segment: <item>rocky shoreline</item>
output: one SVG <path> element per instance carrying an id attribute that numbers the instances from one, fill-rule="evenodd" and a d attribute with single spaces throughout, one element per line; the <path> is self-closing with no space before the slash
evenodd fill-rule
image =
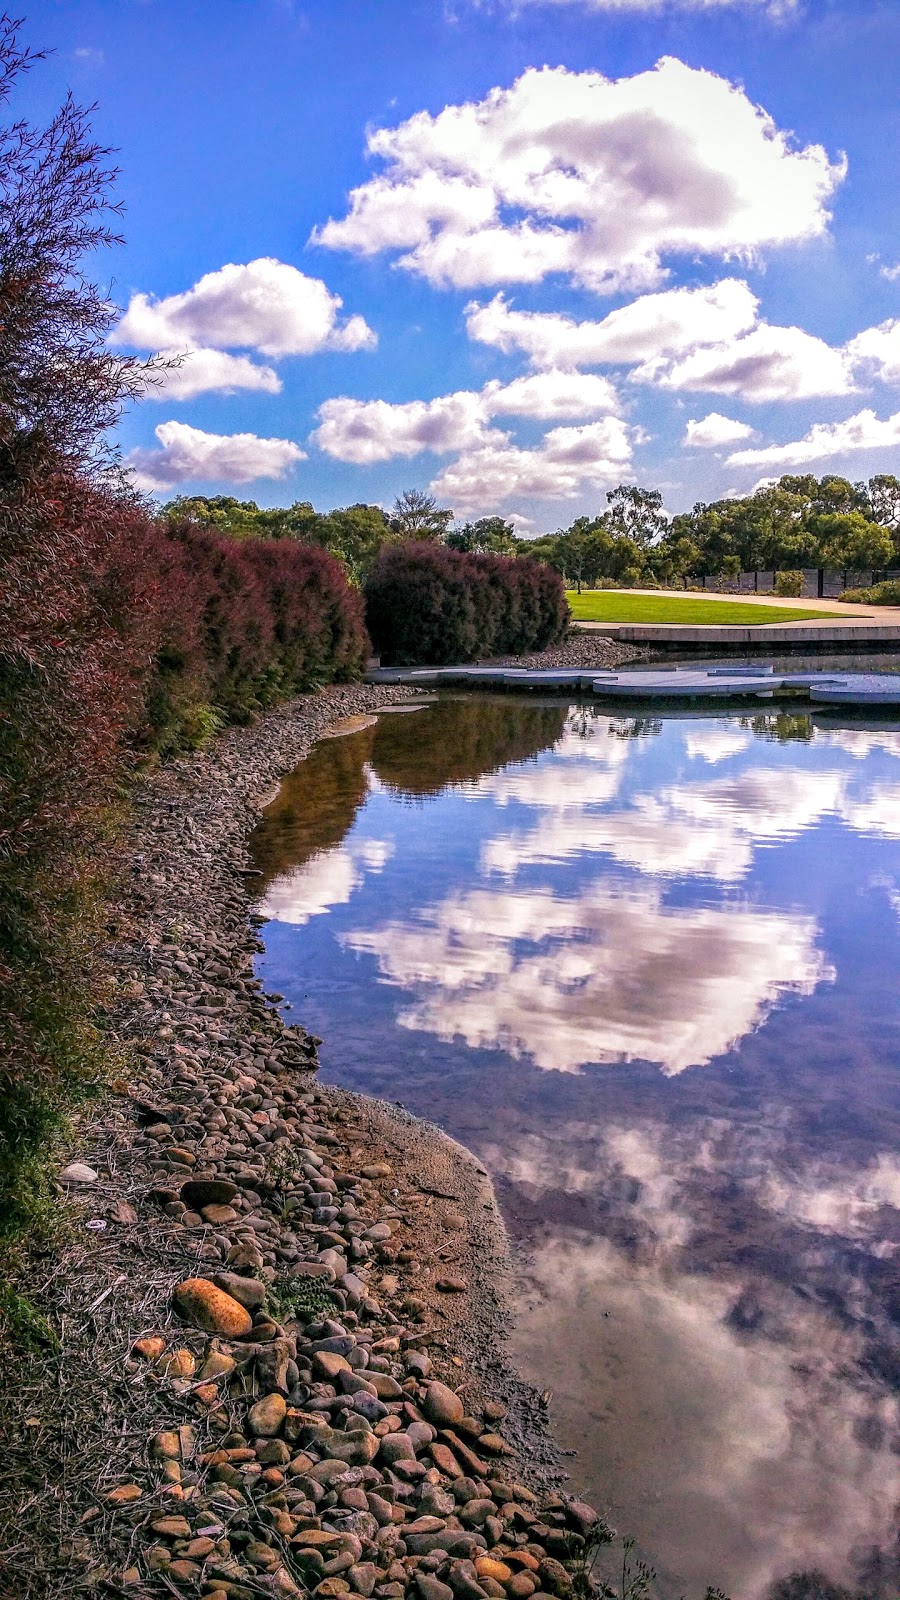
<path id="1" fill-rule="evenodd" d="M 610 669 L 648 657 L 650 652 L 600 633 L 575 627 L 560 644 L 537 654 L 491 658 L 479 664 L 518 667 L 536 667 L 553 668 L 582 667 L 586 669 Z"/>
<path id="2" fill-rule="evenodd" d="M 601 1533 L 595 1512 L 551 1487 L 554 1458 L 539 1397 L 517 1380 L 502 1357 L 508 1254 L 488 1177 L 464 1149 L 399 1109 L 317 1083 L 315 1037 L 282 1021 L 252 974 L 257 938 L 249 913 L 247 835 L 275 784 L 329 727 L 407 696 L 401 691 L 351 685 L 304 698 L 147 778 L 136 794 L 128 876 L 111 931 L 109 1029 L 131 1066 L 59 1176 L 68 1222 L 64 1244 L 32 1269 L 27 1289 L 59 1334 L 58 1349 L 30 1352 L 4 1401 L 3 1594 L 33 1600 L 76 1594 L 201 1595 L 213 1600 L 304 1594 L 431 1600 L 564 1596 L 586 1590 L 589 1555 Z"/>

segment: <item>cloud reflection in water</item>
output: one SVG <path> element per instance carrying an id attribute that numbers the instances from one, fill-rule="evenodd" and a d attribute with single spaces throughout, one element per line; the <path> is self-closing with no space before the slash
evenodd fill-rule
<path id="1" fill-rule="evenodd" d="M 719 1581 L 736 1600 L 769 1600 L 772 1580 L 818 1567 L 868 1600 L 897 1594 L 892 1509 L 900 1497 L 900 1439 L 892 1390 L 900 1373 L 900 1165 L 895 1093 L 900 1034 L 896 995 L 900 733 L 888 728 L 819 729 L 806 717 L 619 719 L 507 700 L 451 701 L 360 738 L 354 769 L 336 785 L 333 831 L 318 844 L 306 829 L 337 756 L 325 755 L 292 805 L 302 845 L 270 885 L 265 909 L 297 929 L 273 932 L 271 985 L 290 994 L 292 964 L 325 1039 L 325 1074 L 408 1104 L 471 1145 L 497 1180 L 512 1233 L 531 1253 L 529 1287 L 515 1349 L 541 1386 L 550 1382 L 563 1441 L 579 1449 L 574 1487 L 615 1497 L 614 1520 L 637 1533 L 662 1573 L 665 1600 Z"/>
<path id="2" fill-rule="evenodd" d="M 667 907 L 658 888 L 599 879 L 577 897 L 565 898 L 547 890 L 506 892 L 483 889 L 452 895 L 410 921 L 391 920 L 377 928 L 343 935 L 347 948 L 376 956 L 382 978 L 415 996 L 397 1015 L 398 1024 L 479 1048 L 501 1048 L 546 1069 L 574 1072 L 590 1062 L 652 1061 L 669 1075 L 711 1061 L 759 1025 L 779 995 L 790 990 L 806 994 L 835 975 L 816 944 L 816 922 L 810 917 L 738 906 Z"/>
<path id="3" fill-rule="evenodd" d="M 393 853 L 393 844 L 371 839 L 359 839 L 313 855 L 301 865 L 274 878 L 257 908 L 262 916 L 301 927 L 313 917 L 324 914 L 339 905 L 346 904 L 368 874 L 381 872 Z"/>

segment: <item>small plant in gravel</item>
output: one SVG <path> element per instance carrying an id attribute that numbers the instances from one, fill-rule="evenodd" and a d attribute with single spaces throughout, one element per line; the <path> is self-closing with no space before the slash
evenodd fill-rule
<path id="1" fill-rule="evenodd" d="M 283 1274 L 276 1278 L 271 1286 L 267 1297 L 269 1305 L 279 1322 L 296 1321 L 306 1323 L 333 1312 L 336 1305 L 335 1297 L 321 1279 L 313 1279 Z"/>
<path id="2" fill-rule="evenodd" d="M 641 1559 L 634 1557 L 635 1540 L 632 1536 L 623 1540 L 621 1569 L 614 1584 L 595 1577 L 594 1572 L 600 1553 L 615 1542 L 615 1534 L 604 1521 L 600 1520 L 582 1537 L 572 1538 L 568 1557 L 571 1569 L 573 1593 L 580 1597 L 596 1596 L 600 1600 L 651 1600 L 656 1571 Z M 721 1589 L 709 1586 L 703 1600 L 729 1600 Z"/>
<path id="3" fill-rule="evenodd" d="M 273 1148 L 265 1163 L 265 1181 L 274 1189 L 283 1193 L 297 1185 L 302 1178 L 303 1155 L 295 1145 L 286 1142 Z"/>
<path id="4" fill-rule="evenodd" d="M 655 1570 L 638 1557 L 632 1562 L 635 1545 L 635 1538 L 629 1537 L 623 1541 L 622 1565 L 619 1585 L 616 1589 L 607 1585 L 602 1592 L 609 1600 L 649 1600 L 656 1575 Z"/>
<path id="5" fill-rule="evenodd" d="M 572 1567 L 573 1592 L 579 1596 L 589 1596 L 596 1587 L 593 1576 L 595 1566 L 601 1550 L 609 1547 L 613 1542 L 615 1535 L 604 1520 L 599 1520 L 588 1531 L 583 1538 L 579 1536 L 570 1536 L 569 1547 L 569 1557 Z"/>

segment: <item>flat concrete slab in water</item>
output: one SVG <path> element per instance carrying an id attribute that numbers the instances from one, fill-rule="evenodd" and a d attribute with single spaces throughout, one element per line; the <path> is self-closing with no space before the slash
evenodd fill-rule
<path id="1" fill-rule="evenodd" d="M 368 681 L 435 687 L 479 687 L 501 689 L 546 690 L 572 689 L 608 700 L 731 700 L 737 698 L 771 698 L 777 691 L 780 696 L 793 696 L 823 704 L 861 705 L 900 705 L 900 673 L 775 673 L 771 667 L 662 668 L 657 670 L 588 671 L 584 669 L 479 667 L 464 667 L 376 669 L 368 674 Z"/>

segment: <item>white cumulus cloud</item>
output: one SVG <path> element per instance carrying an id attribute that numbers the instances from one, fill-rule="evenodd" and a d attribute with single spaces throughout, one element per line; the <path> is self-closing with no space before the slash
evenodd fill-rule
<path id="1" fill-rule="evenodd" d="M 506 384 L 497 382 L 489 383 L 483 392 L 486 409 L 490 415 L 527 417 L 545 420 L 587 417 L 614 410 L 618 404 L 618 396 L 611 382 L 600 375 L 562 370 L 547 370 L 520 377 Z"/>
<path id="2" fill-rule="evenodd" d="M 174 351 L 197 346 L 213 349 L 254 349 L 268 356 L 308 355 L 326 348 L 348 350 L 371 348 L 377 341 L 373 332 L 359 315 L 340 321 L 341 297 L 331 293 L 320 279 L 309 277 L 292 266 L 272 258 L 260 258 L 245 264 L 228 264 L 203 276 L 187 291 L 156 300 L 144 293 L 135 294 L 113 335 L 113 343 L 142 349 Z"/>
<path id="3" fill-rule="evenodd" d="M 778 469 L 841 457 L 859 451 L 890 448 L 900 444 L 900 411 L 881 421 L 871 408 L 867 408 L 840 422 L 815 424 L 803 438 L 786 444 L 736 452 L 727 459 L 730 466 L 760 466 Z"/>
<path id="4" fill-rule="evenodd" d="M 185 400 L 208 391 L 228 393 L 244 390 L 279 393 L 282 387 L 281 379 L 272 367 L 258 364 L 245 355 L 236 355 L 214 349 L 201 348 L 184 351 L 161 351 L 163 357 L 180 356 L 180 364 L 157 372 L 155 381 L 147 385 L 144 398 L 160 401 Z"/>
<path id="5" fill-rule="evenodd" d="M 860 376 L 877 379 L 888 384 L 900 384 L 900 319 L 889 319 L 881 324 L 863 331 L 850 340 L 844 348 L 847 358 Z"/>
<path id="6" fill-rule="evenodd" d="M 493 88 L 481 102 L 447 106 L 436 115 L 421 111 L 394 128 L 375 130 L 368 138 L 369 155 L 384 162 L 384 170 L 353 191 L 346 217 L 328 221 L 313 237 L 322 245 L 369 256 L 387 250 L 399 252 L 399 265 L 441 285 L 470 286 L 537 281 L 558 272 L 597 290 L 650 287 L 661 279 L 664 257 L 687 254 L 750 259 L 762 248 L 817 238 L 828 228 L 828 202 L 845 171 L 843 158 L 833 162 L 820 144 L 802 148 L 738 87 L 724 78 L 668 57 L 651 70 L 617 80 L 560 68 L 528 69 L 509 89 Z"/>
<path id="7" fill-rule="evenodd" d="M 900 321 L 861 333 L 844 348 L 836 348 L 801 328 L 775 326 L 759 320 L 759 300 L 744 280 L 728 277 L 703 288 L 675 288 L 641 296 L 597 321 L 577 321 L 562 314 L 516 311 L 501 292 L 485 303 L 470 302 L 465 311 L 468 337 L 506 352 L 523 352 L 533 367 L 578 368 L 607 364 L 631 366 L 631 380 L 675 391 L 722 393 L 760 402 L 852 393 L 857 368 L 888 380 L 900 377 Z"/>
<path id="8" fill-rule="evenodd" d="M 705 418 L 688 420 L 683 441 L 684 445 L 691 447 L 716 448 L 750 437 L 754 431 L 750 426 L 728 418 L 717 412 L 710 412 Z"/>
<path id="9" fill-rule="evenodd" d="M 846 356 L 823 340 L 796 327 L 780 327 L 762 323 L 748 333 L 732 342 L 698 349 L 674 361 L 655 357 L 635 369 L 630 376 L 637 382 L 653 384 L 668 390 L 716 393 L 761 402 L 841 395 L 852 392 L 854 386 Z"/>
<path id="10" fill-rule="evenodd" d="M 431 400 L 393 404 L 382 400 L 362 401 L 347 397 L 336 397 L 325 402 L 318 411 L 320 425 L 312 435 L 313 441 L 326 453 L 337 459 L 358 464 L 368 464 L 397 457 L 410 457 L 425 451 L 440 453 L 462 449 L 483 439 L 485 431 L 485 408 L 481 394 L 470 391 L 461 391 Z"/>
<path id="11" fill-rule="evenodd" d="M 685 750 L 691 760 L 703 760 L 710 765 L 714 765 L 744 751 L 752 746 L 753 736 L 749 731 L 730 722 L 719 726 L 700 725 L 687 731 L 684 738 Z"/>
<path id="12" fill-rule="evenodd" d="M 365 401 L 339 396 L 324 402 L 318 412 L 319 425 L 311 439 L 331 457 L 356 464 L 368 464 L 397 457 L 410 457 L 426 451 L 440 454 L 477 447 L 504 448 L 510 443 L 508 435 L 487 426 L 493 416 L 520 416 L 543 420 L 590 417 L 613 410 L 617 404 L 616 390 L 608 380 L 595 374 L 550 371 L 532 374 L 505 384 L 493 379 L 480 391 L 462 391 L 425 401 L 392 403 L 381 400 Z"/>
<path id="13" fill-rule="evenodd" d="M 485 305 L 472 301 L 465 309 L 468 337 L 507 352 L 515 350 L 525 353 L 534 367 L 588 367 L 603 364 L 626 364 L 685 353 L 698 347 L 731 341 L 755 326 L 759 301 L 745 282 L 737 279 L 725 279 L 700 289 L 678 288 L 642 296 L 598 321 L 578 321 L 558 313 L 523 312 L 514 310 L 501 293 Z"/>
<path id="14" fill-rule="evenodd" d="M 584 487 L 607 487 L 619 481 L 632 456 L 632 441 L 639 435 L 619 418 L 609 417 L 583 426 L 551 428 L 537 447 L 528 450 L 506 442 L 489 442 L 466 452 L 440 472 L 430 485 L 430 492 L 462 514 L 488 514 L 515 497 L 553 500 L 574 498 Z"/>
<path id="15" fill-rule="evenodd" d="M 600 879 L 569 899 L 545 889 L 514 892 L 482 889 L 456 894 L 422 911 L 415 922 L 393 921 L 343 936 L 347 947 L 376 957 L 383 980 L 411 994 L 397 1019 L 401 1026 L 431 1033 L 446 1041 L 462 1038 L 471 1048 L 501 1048 L 546 1070 L 576 1072 L 589 1062 L 652 1061 L 668 1076 L 710 1062 L 758 1027 L 785 992 L 808 994 L 835 976 L 818 945 L 818 927 L 813 918 L 736 906 L 688 908 L 664 905 L 659 888 Z"/>
<path id="16" fill-rule="evenodd" d="M 160 424 L 155 430 L 160 449 L 134 448 L 126 458 L 125 465 L 133 470 L 136 487 L 150 491 L 161 490 L 186 481 L 243 483 L 262 478 L 281 478 L 299 461 L 306 459 L 304 451 L 292 441 L 275 438 L 262 438 L 250 433 L 215 435 L 174 420 Z"/>
<path id="17" fill-rule="evenodd" d="M 393 853 L 393 845 L 385 840 L 353 840 L 316 854 L 302 865 L 278 876 L 269 887 L 258 909 L 263 916 L 295 926 L 303 926 L 314 916 L 326 914 L 339 905 L 346 904 L 368 875 L 381 873 Z"/>

